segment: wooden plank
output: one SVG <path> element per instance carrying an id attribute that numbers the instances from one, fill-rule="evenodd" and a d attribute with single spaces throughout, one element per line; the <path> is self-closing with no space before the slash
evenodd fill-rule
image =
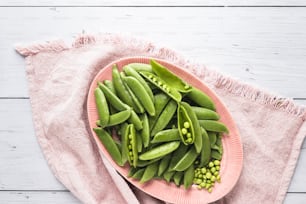
<path id="1" fill-rule="evenodd" d="M 0 172 L 0 190 L 63 190 L 65 189 L 54 177 L 49 169 L 38 145 L 34 134 L 33 125 L 31 121 L 31 113 L 29 101 L 28 99 L 2 99 L 0 102 L 0 161 L 1 165 Z M 306 172 L 306 147 L 304 142 L 304 146 L 290 187 L 288 192 L 306 192 L 306 185 L 305 187 L 306 178 L 303 173 Z"/>
<path id="2" fill-rule="evenodd" d="M 305 204 L 306 198 L 306 194 L 304 193 L 288 193 L 286 196 L 284 203 L 285 204 Z"/>
<path id="3" fill-rule="evenodd" d="M 40 203 L 49 204 L 55 204 L 53 203 L 60 204 L 80 204 L 82 203 L 69 192 L 65 191 L 0 191 L 0 203 L 11 204 L 42 204 Z"/>
<path id="4" fill-rule="evenodd" d="M 29 0 L 25 1 L 15 0 L 9 1 L 11 0 L 2 0 L 0 6 L 297 6 L 306 5 L 304 0 L 272 0 L 268 1 L 264 0 L 251 0 L 247 1 L 239 0 L 233 0 L 229 1 L 225 0 L 204 0 L 206 1 L 198 0 L 165 0 L 167 1 L 160 0 L 150 1 L 132 0 L 128 1 L 118 0 L 93 0 L 89 1 L 81 0 L 64 0 L 66 1 L 56 0 L 52 1 L 48 0 Z"/>
<path id="5" fill-rule="evenodd" d="M 306 76 L 304 70 L 306 59 L 306 28 L 306 8 L 163 8 L 77 8 L 0 8 L 0 26 L 5 29 L 0 33 L 0 91 L 0 97 L 28 97 L 27 92 L 23 59 L 13 51 L 13 45 L 19 42 L 29 42 L 37 40 L 48 40 L 60 37 L 70 39 L 85 30 L 87 32 L 106 32 L 125 33 L 142 38 L 148 39 L 176 50 L 191 59 L 204 63 L 209 67 L 216 69 L 241 80 L 267 89 L 288 97 L 306 97 L 304 90 L 296 87 L 306 87 Z"/>

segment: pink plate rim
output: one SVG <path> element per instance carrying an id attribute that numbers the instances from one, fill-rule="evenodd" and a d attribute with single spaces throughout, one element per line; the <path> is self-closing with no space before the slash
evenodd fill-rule
<path id="1" fill-rule="evenodd" d="M 243 152 L 241 140 L 237 127 L 232 117 L 224 104 L 212 90 L 194 75 L 171 63 L 161 59 L 150 57 L 141 57 L 131 57 L 121 58 L 108 64 L 104 68 L 99 71 L 91 83 L 88 94 L 87 101 L 87 111 L 89 126 L 91 130 L 91 133 L 99 149 L 106 157 L 114 168 L 127 180 L 135 186 L 150 195 L 166 202 L 175 203 L 193 203 L 208 203 L 216 201 L 228 194 L 236 184 L 239 179 L 243 165 Z M 94 90 L 97 86 L 97 82 L 106 79 L 111 79 L 111 68 L 116 63 L 120 71 L 124 65 L 135 62 L 140 63 L 149 63 L 150 59 L 154 59 L 166 67 L 171 71 L 193 86 L 203 91 L 212 98 L 215 103 L 217 111 L 220 116 L 220 121 L 226 124 L 230 132 L 228 135 L 223 136 L 222 140 L 223 148 L 223 154 L 220 173 L 221 177 L 221 183 L 216 183 L 211 194 L 204 190 L 199 190 L 195 187 L 185 190 L 183 186 L 179 187 L 172 183 L 170 184 L 162 180 L 153 180 L 141 185 L 136 179 L 127 178 L 128 170 L 128 165 L 121 167 L 114 162 L 92 129 L 94 127 L 96 127 L 96 120 L 98 119 L 94 97 Z"/>

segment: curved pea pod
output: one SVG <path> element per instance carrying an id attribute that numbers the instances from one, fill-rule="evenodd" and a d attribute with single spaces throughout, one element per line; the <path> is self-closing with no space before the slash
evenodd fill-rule
<path id="1" fill-rule="evenodd" d="M 208 134 L 211 147 L 214 145 L 215 145 L 215 144 L 217 140 L 217 133 L 215 132 L 207 132 L 207 134 Z"/>
<path id="2" fill-rule="evenodd" d="M 125 72 L 127 76 L 131 76 L 137 79 L 141 84 L 147 92 L 151 99 L 151 100 L 155 100 L 154 99 L 153 93 L 150 87 L 140 74 L 134 69 L 129 65 L 127 65 L 123 67 L 123 71 Z"/>
<path id="3" fill-rule="evenodd" d="M 189 104 L 185 102 L 181 102 L 181 106 L 183 106 L 187 113 L 190 119 L 192 125 L 189 126 L 194 129 L 193 132 L 191 130 L 191 134 L 193 134 L 193 136 L 190 136 L 194 138 L 194 145 L 197 153 L 200 153 L 202 148 L 202 134 L 200 125 L 195 113 L 194 112 Z M 188 129 L 186 127 L 187 131 L 188 133 Z M 180 124 L 182 123 L 177 123 Z M 187 136 L 188 138 L 188 135 Z"/>
<path id="4" fill-rule="evenodd" d="M 177 150 L 176 150 L 172 153 L 172 157 L 169 164 L 168 169 L 168 171 L 173 171 L 175 166 L 183 156 L 187 153 L 188 148 L 189 147 L 181 143 Z"/>
<path id="5" fill-rule="evenodd" d="M 177 149 L 180 143 L 181 142 L 176 141 L 172 141 L 174 142 L 165 143 L 156 147 L 155 147 L 151 149 L 146 152 L 145 152 L 138 156 L 140 160 L 149 160 L 164 156 L 172 152 Z"/>
<path id="6" fill-rule="evenodd" d="M 132 166 L 129 170 L 127 177 L 131 177 L 136 173 L 138 169 L 133 167 Z"/>
<path id="7" fill-rule="evenodd" d="M 144 108 L 149 114 L 149 115 L 154 116 L 155 114 L 155 109 L 153 101 L 150 97 L 150 96 L 147 92 L 143 86 L 136 78 L 128 76 L 129 77 L 124 77 L 123 79 L 125 82 L 140 101 Z"/>
<path id="8" fill-rule="evenodd" d="M 155 115 L 153 116 L 149 116 L 149 120 L 150 132 L 154 126 L 156 122 L 159 117 L 160 114 L 163 110 L 165 106 L 166 106 L 170 99 L 170 97 L 162 92 L 154 95 L 154 99 Z"/>
<path id="9" fill-rule="evenodd" d="M 175 174 L 173 176 L 173 180 L 176 185 L 176 186 L 180 186 L 180 184 L 184 174 L 184 172 L 177 172 L 179 171 L 175 172 Z"/>
<path id="10" fill-rule="evenodd" d="M 123 123 L 120 127 L 121 137 L 121 141 L 122 145 L 121 146 L 122 160 L 122 164 L 125 164 L 127 162 L 128 158 L 129 151 L 128 148 L 128 135 L 129 131 L 127 131 L 128 125 L 127 123 Z"/>
<path id="11" fill-rule="evenodd" d="M 138 169 L 132 176 L 132 178 L 139 180 L 141 179 L 145 171 L 145 168 L 140 168 L 142 169 Z"/>
<path id="12" fill-rule="evenodd" d="M 209 163 L 211 155 L 211 146 L 208 134 L 207 133 L 205 130 L 206 129 L 201 128 L 202 136 L 203 137 L 202 140 L 202 144 L 203 144 L 200 156 L 200 166 L 202 167 L 206 166 Z"/>
<path id="13" fill-rule="evenodd" d="M 170 71 L 165 67 L 156 61 L 152 59 L 151 61 L 150 59 L 150 63 L 152 67 L 153 72 L 158 76 L 164 81 L 166 81 L 168 85 L 177 90 L 184 93 L 191 91 L 191 89 L 193 88 L 180 78 Z"/>
<path id="14" fill-rule="evenodd" d="M 141 130 L 143 128 L 141 119 L 139 117 L 135 112 L 136 111 L 131 110 L 131 115 L 129 119 L 128 118 L 128 122 L 132 123 L 132 125 L 133 123 L 136 130 Z"/>
<path id="15" fill-rule="evenodd" d="M 136 131 L 137 146 L 138 153 L 142 152 L 143 146 L 142 137 L 140 133 Z"/>
<path id="16" fill-rule="evenodd" d="M 166 129 L 168 130 L 164 130 L 160 131 L 154 135 L 154 137 L 151 142 L 152 143 L 154 143 L 167 142 L 180 140 L 180 136 L 179 131 L 178 129 Z"/>
<path id="17" fill-rule="evenodd" d="M 158 132 L 164 129 L 170 121 L 171 120 L 173 116 L 176 111 L 177 107 L 177 102 L 173 100 L 170 100 L 164 109 L 161 113 L 157 121 L 152 129 L 151 134 L 151 136 L 155 135 Z"/>
<path id="18" fill-rule="evenodd" d="M 199 120 L 200 125 L 206 130 L 208 131 L 219 132 L 229 133 L 229 131 L 225 125 L 225 124 L 222 123 L 218 121 L 210 120 Z"/>
<path id="19" fill-rule="evenodd" d="M 178 162 L 174 167 L 173 169 L 176 171 L 183 171 L 190 167 L 192 164 L 193 166 L 193 164 L 196 159 L 198 155 L 194 146 L 192 146 L 188 151 Z"/>
<path id="20" fill-rule="evenodd" d="M 192 106 L 192 108 L 196 115 L 198 120 L 219 120 L 220 116 L 214 111 L 206 108 L 194 106 Z"/>
<path id="21" fill-rule="evenodd" d="M 163 178 L 168 182 L 170 182 L 171 179 L 175 173 L 175 171 L 167 171 L 163 174 Z"/>
<path id="22" fill-rule="evenodd" d="M 126 129 L 126 131 L 124 135 L 125 139 L 123 140 L 127 141 L 123 144 L 127 146 L 125 147 L 127 150 L 128 151 L 127 158 L 130 165 L 136 168 L 137 167 L 138 157 L 138 153 L 137 138 L 135 128 L 133 124 L 129 124 Z"/>
<path id="23" fill-rule="evenodd" d="M 127 65 L 129 66 L 135 70 L 139 72 L 140 71 L 154 72 L 152 70 L 152 68 L 150 64 L 140 63 L 131 63 Z"/>
<path id="24" fill-rule="evenodd" d="M 141 178 L 140 183 L 144 183 L 150 180 L 157 174 L 158 166 L 158 162 L 155 162 L 151 164 L 146 167 L 143 175 Z"/>
<path id="25" fill-rule="evenodd" d="M 140 134 L 141 134 L 143 145 L 145 148 L 149 146 L 150 140 L 150 131 L 149 122 L 147 114 L 143 114 L 142 116 L 141 114 L 142 125 L 143 127 Z"/>
<path id="26" fill-rule="evenodd" d="M 145 111 L 145 110 L 140 101 L 129 87 L 125 82 L 124 84 L 125 86 L 132 99 L 134 105 L 133 107 L 135 111 L 135 112 L 140 113 L 144 113 Z"/>
<path id="27" fill-rule="evenodd" d="M 94 92 L 96 105 L 97 107 L 98 115 L 100 122 L 100 126 L 103 127 L 104 127 L 108 124 L 110 115 L 107 101 L 106 100 L 105 96 L 101 89 L 97 88 L 96 88 Z"/>
<path id="28" fill-rule="evenodd" d="M 177 118 L 179 133 L 181 140 L 185 145 L 192 144 L 194 141 L 194 131 L 193 124 L 188 114 L 186 109 L 180 103 L 177 109 L 177 114 L 178 120 Z"/>
<path id="29" fill-rule="evenodd" d="M 107 127 L 112 126 L 114 126 L 120 124 L 124 122 L 129 118 L 131 114 L 131 110 L 129 109 L 125 110 L 114 114 L 112 115 L 110 115 L 108 124 L 106 125 Z"/>
<path id="30" fill-rule="evenodd" d="M 116 94 L 115 88 L 113 82 L 110 80 L 104 80 L 103 83 L 109 90 L 115 94 Z"/>
<path id="31" fill-rule="evenodd" d="M 141 71 L 140 74 L 145 78 L 152 84 L 154 85 L 159 89 L 165 93 L 176 101 L 178 102 L 181 101 L 182 97 L 182 95 L 175 89 L 171 87 L 163 80 L 159 77 L 155 75 L 154 74 L 149 72 Z"/>
<path id="32" fill-rule="evenodd" d="M 120 151 L 118 147 L 115 142 L 111 136 L 108 132 L 101 128 L 95 128 L 93 129 L 97 135 L 107 151 L 115 162 L 119 165 L 122 166 L 122 159 Z"/>
<path id="33" fill-rule="evenodd" d="M 126 110 L 131 108 L 126 104 L 110 89 L 105 85 L 99 82 L 98 84 L 100 89 L 102 90 L 105 95 L 105 96 L 107 100 L 116 110 L 121 111 Z"/>
<path id="34" fill-rule="evenodd" d="M 112 71 L 112 75 L 113 83 L 115 90 L 119 98 L 125 103 L 131 107 L 135 108 L 135 104 L 134 104 L 131 96 L 125 86 L 122 79 L 119 71 L 117 67 L 117 65 L 113 65 Z"/>
<path id="35" fill-rule="evenodd" d="M 171 154 L 168 154 L 162 158 L 159 164 L 158 171 L 157 175 L 160 176 L 163 174 L 168 167 L 171 159 Z"/>
<path id="36" fill-rule="evenodd" d="M 222 159 L 222 154 L 221 154 L 216 150 L 212 150 L 211 153 L 211 157 L 215 159 L 220 160 Z"/>
<path id="37" fill-rule="evenodd" d="M 187 97 L 202 107 L 207 108 L 213 110 L 215 110 L 215 105 L 211 98 L 200 90 L 194 87 L 193 87 L 191 91 L 187 93 Z"/>
<path id="38" fill-rule="evenodd" d="M 192 165 L 194 164 L 190 165 L 186 171 L 184 173 L 184 177 L 183 181 L 185 189 L 186 189 L 190 188 L 193 183 L 194 175 L 194 165 Z"/>

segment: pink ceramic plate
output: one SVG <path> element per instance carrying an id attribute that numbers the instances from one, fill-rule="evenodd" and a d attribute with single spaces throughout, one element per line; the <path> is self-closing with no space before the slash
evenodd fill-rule
<path id="1" fill-rule="evenodd" d="M 211 97 L 215 103 L 217 111 L 221 117 L 220 116 L 220 121 L 226 124 L 229 130 L 229 135 L 224 136 L 222 140 L 223 146 L 223 154 L 220 173 L 221 177 L 221 183 L 216 183 L 211 194 L 204 190 L 199 190 L 193 186 L 188 190 L 184 190 L 183 186 L 178 187 L 173 183 L 170 184 L 162 180 L 153 180 L 141 185 L 137 180 L 133 179 L 127 177 L 129 167 L 127 165 L 123 167 L 118 166 L 112 159 L 94 132 L 92 130 L 92 134 L 100 150 L 108 159 L 116 170 L 131 183 L 143 191 L 161 200 L 172 203 L 188 203 L 192 204 L 199 203 L 208 203 L 213 202 L 221 198 L 231 191 L 238 180 L 242 169 L 243 153 L 240 137 L 236 126 L 229 112 L 223 103 L 219 99 L 214 92 L 193 75 L 170 63 L 162 60 L 155 59 L 166 67 L 171 71 L 193 86 L 199 88 Z M 94 90 L 97 86 L 97 82 L 107 79 L 112 80 L 112 65 L 117 64 L 120 71 L 124 65 L 135 62 L 144 63 L 149 63 L 150 58 L 142 57 L 132 57 L 130 58 L 126 58 L 113 62 L 102 69 L 96 76 L 91 84 L 88 95 L 87 106 L 88 116 L 90 128 L 96 127 L 96 121 L 98 118 L 94 96 Z"/>

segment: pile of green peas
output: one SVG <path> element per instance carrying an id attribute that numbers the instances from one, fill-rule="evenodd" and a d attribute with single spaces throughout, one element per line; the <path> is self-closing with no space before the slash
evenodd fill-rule
<path id="1" fill-rule="evenodd" d="M 153 179 L 161 179 L 179 186 L 183 185 L 187 190 L 192 186 L 211 192 L 216 181 L 220 183 L 220 162 L 223 154 L 222 135 L 228 132 L 227 126 L 219 121 L 219 117 L 212 99 L 200 90 L 188 84 L 156 61 L 152 59 L 149 64 L 133 63 L 124 66 L 121 73 L 115 64 L 112 70 L 112 80 L 105 80 L 99 83 L 94 92 L 98 116 L 97 126 L 94 130 L 111 157 L 119 166 L 129 166 L 130 170 L 128 176 L 143 183 L 147 182 Z"/>

